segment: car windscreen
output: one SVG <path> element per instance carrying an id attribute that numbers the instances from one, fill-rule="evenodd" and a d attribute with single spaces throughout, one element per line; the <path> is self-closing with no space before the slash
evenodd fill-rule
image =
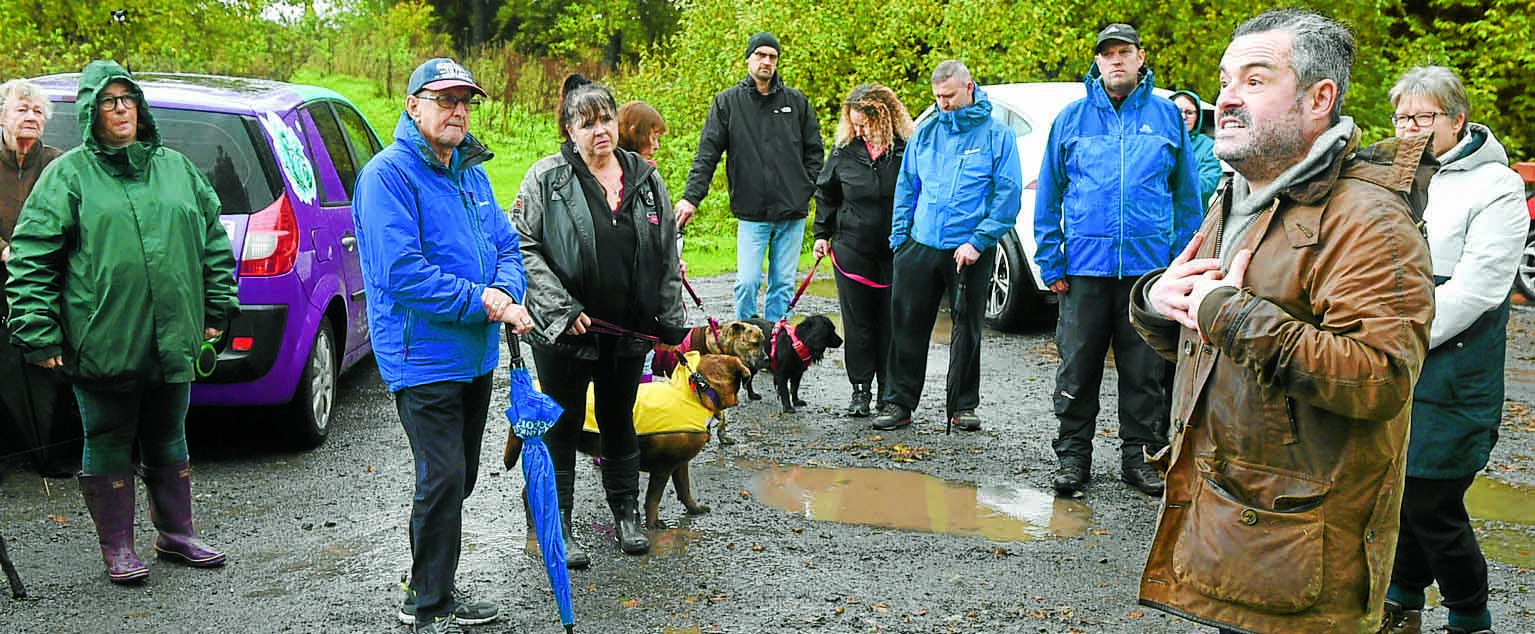
<path id="1" fill-rule="evenodd" d="M 236 114 L 162 108 L 154 108 L 152 112 L 164 145 L 187 155 L 200 170 L 218 195 L 224 214 L 250 214 L 268 207 L 282 192 L 282 185 L 268 147 L 255 118 Z M 74 111 L 73 104 L 55 103 L 56 115 L 49 120 L 45 129 L 44 142 L 65 151 L 81 144 L 78 119 L 68 114 Z"/>

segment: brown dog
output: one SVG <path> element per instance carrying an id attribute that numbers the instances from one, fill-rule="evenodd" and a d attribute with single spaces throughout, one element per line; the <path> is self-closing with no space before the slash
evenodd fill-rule
<path id="1" fill-rule="evenodd" d="M 690 365 L 696 372 L 696 381 L 686 369 L 679 367 L 670 380 L 640 384 L 634 410 L 634 418 L 641 458 L 640 469 L 650 474 L 645 503 L 646 528 L 666 528 L 659 518 L 659 505 L 669 479 L 673 483 L 678 498 L 689 515 L 707 513 L 710 507 L 697 502 L 692 495 L 688 464 L 706 445 L 710 436 L 708 421 L 713 418 L 724 419 L 724 411 L 738 404 L 737 391 L 752 372 L 734 355 L 687 353 Z M 578 450 L 586 455 L 600 456 L 600 438 L 594 415 L 592 393 L 589 389 L 585 426 L 578 440 Z M 520 454 L 522 442 L 515 434 L 509 434 L 502 459 L 508 471 L 513 468 Z"/>
<path id="2" fill-rule="evenodd" d="M 678 353 L 697 351 L 707 354 L 723 354 L 738 357 L 753 373 L 767 368 L 768 363 L 766 340 L 766 333 L 757 325 L 743 321 L 729 321 L 720 325 L 718 339 L 707 325 L 691 327 L 688 337 L 678 347 Z M 654 374 L 661 377 L 670 376 L 676 367 L 675 354 L 658 352 L 651 367 Z"/>

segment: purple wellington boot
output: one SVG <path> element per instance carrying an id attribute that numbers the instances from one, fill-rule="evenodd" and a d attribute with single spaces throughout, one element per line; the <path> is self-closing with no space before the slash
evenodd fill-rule
<path id="1" fill-rule="evenodd" d="M 160 467 L 144 467 L 142 475 L 148 492 L 151 519 L 159 534 L 153 546 L 161 558 L 180 562 L 192 567 L 205 568 L 222 566 L 226 560 L 224 555 L 206 545 L 198 536 L 193 526 L 192 517 L 189 463 L 184 461 L 178 464 Z"/>
<path id="2" fill-rule="evenodd" d="M 149 571 L 133 548 L 133 534 L 135 494 L 132 478 L 127 476 L 82 475 L 78 477 L 84 501 L 95 525 L 102 555 L 111 582 L 121 584 L 139 583 L 147 577 Z"/>

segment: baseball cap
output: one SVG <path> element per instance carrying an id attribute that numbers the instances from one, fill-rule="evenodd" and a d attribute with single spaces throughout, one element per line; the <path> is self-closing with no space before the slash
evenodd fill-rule
<path id="1" fill-rule="evenodd" d="M 1106 26 L 1098 35 L 1093 49 L 1096 54 L 1105 42 L 1111 40 L 1118 40 L 1140 47 L 1141 43 L 1138 34 L 1134 28 L 1127 24 L 1117 23 Z"/>
<path id="2" fill-rule="evenodd" d="M 423 90 L 440 90 L 460 86 L 466 87 L 483 96 L 488 96 L 485 90 L 476 84 L 471 74 L 466 68 L 449 58 L 434 58 L 423 63 L 412 73 L 408 85 L 407 93 L 413 96 Z"/>

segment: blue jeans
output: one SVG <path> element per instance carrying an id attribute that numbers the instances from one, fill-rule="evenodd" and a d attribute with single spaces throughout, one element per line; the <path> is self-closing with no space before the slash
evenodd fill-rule
<path id="1" fill-rule="evenodd" d="M 133 463 L 132 451 L 135 443 L 139 446 L 142 462 L 148 467 L 160 467 L 178 464 L 189 459 L 185 431 L 185 420 L 189 405 L 190 383 L 169 383 L 126 392 L 92 390 L 74 387 L 85 433 L 82 472 L 91 475 L 119 475 L 132 473 L 137 465 Z"/>
<path id="2" fill-rule="evenodd" d="M 477 477 L 481 447 L 491 396 L 492 374 L 484 374 L 469 382 L 445 381 L 403 388 L 395 393 L 396 408 L 413 452 L 416 475 L 416 488 L 409 527 L 412 555 L 411 591 L 415 593 L 418 622 L 428 622 L 455 609 L 451 594 L 461 551 L 463 501 L 473 492 Z"/>
<path id="3" fill-rule="evenodd" d="M 762 222 L 738 220 L 737 238 L 738 276 L 734 291 L 737 319 L 748 319 L 759 315 L 771 322 L 776 322 L 786 315 L 793 292 L 799 255 L 803 245 L 805 219 Z M 757 313 L 757 294 L 762 281 L 762 264 L 765 256 L 768 260 L 768 286 L 763 313 Z"/>

